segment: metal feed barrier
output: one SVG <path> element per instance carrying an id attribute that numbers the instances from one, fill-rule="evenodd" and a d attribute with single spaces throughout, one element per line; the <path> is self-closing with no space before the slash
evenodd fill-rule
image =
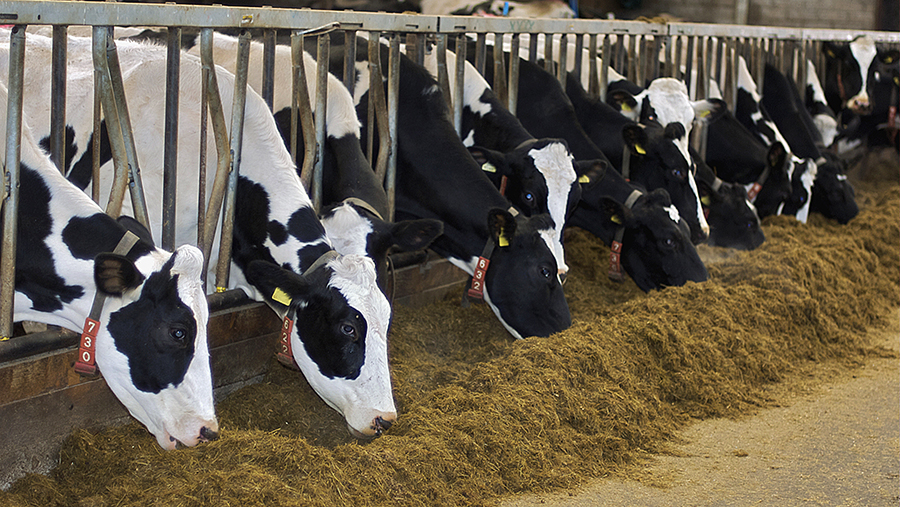
<path id="1" fill-rule="evenodd" d="M 734 107 L 737 55 L 745 57 L 755 78 L 761 83 L 764 63 L 771 61 L 803 87 L 806 81 L 805 59 L 812 59 L 821 73 L 824 68 L 821 41 L 846 41 L 865 33 L 882 44 L 900 45 L 898 33 L 681 23 L 660 24 L 635 21 L 464 17 L 255 8 L 92 2 L 0 1 L 0 21 L 11 25 L 6 161 L 3 183 L 3 231 L 0 272 L 0 363 L 25 354 L 75 344 L 74 336 L 41 337 L 30 343 L 28 335 L 11 340 L 12 328 L 18 188 L 18 166 L 22 108 L 22 82 L 27 25 L 51 25 L 53 39 L 50 156 L 57 163 L 64 160 L 66 39 L 70 26 L 91 26 L 95 72 L 95 142 L 99 144 L 101 111 L 108 127 L 116 177 L 105 211 L 117 217 L 127 188 L 138 220 L 149 226 L 112 29 L 115 25 L 168 28 L 168 50 L 162 238 L 156 238 L 163 248 L 174 249 L 175 197 L 179 177 L 176 159 L 177 140 L 179 55 L 182 29 L 199 29 L 203 70 L 203 101 L 198 161 L 200 182 L 206 182 L 207 114 L 212 127 L 218 165 L 212 189 L 200 188 L 197 242 L 208 259 L 217 224 L 222 222 L 222 241 L 214 283 L 220 293 L 227 287 L 234 195 L 240 162 L 243 109 L 251 36 L 262 40 L 265 50 L 262 95 L 271 108 L 274 92 L 273 65 L 277 30 L 289 30 L 293 58 L 291 155 L 298 161 L 302 152 L 301 178 L 316 207 L 320 207 L 325 114 L 312 114 L 310 96 L 315 101 L 317 113 L 324 113 L 327 101 L 326 78 L 331 32 L 342 31 L 346 47 L 343 80 L 352 93 L 356 38 L 362 32 L 368 39 L 370 77 L 369 124 L 378 126 L 378 148 L 371 128 L 364 149 L 389 194 L 390 220 L 393 216 L 396 170 L 400 43 L 405 42 L 407 55 L 421 63 L 427 50 L 437 47 L 439 82 L 449 103 L 457 130 L 461 129 L 462 103 L 451 101 L 448 72 L 455 72 L 455 96 L 462 96 L 465 54 L 460 56 L 454 69 L 448 69 L 444 51 L 451 43 L 464 53 L 467 38 L 475 39 L 475 66 L 483 73 L 488 49 L 494 52 L 495 93 L 514 113 L 517 105 L 518 58 L 505 63 L 501 45 L 492 42 L 503 39 L 515 54 L 522 50 L 533 61 L 544 60 L 544 66 L 564 82 L 568 73 L 589 72 L 589 94 L 604 96 L 611 67 L 636 84 L 664 75 L 685 80 L 693 100 L 709 97 L 710 78 L 717 83 L 728 105 Z M 215 30 L 241 30 L 231 126 L 227 128 L 213 68 L 212 46 Z M 315 38 L 317 69 L 305 69 L 301 56 L 306 38 Z M 99 163 L 95 160 L 92 197 L 99 202 Z M 378 59 L 378 39 L 389 45 L 388 62 Z M 316 90 L 307 90 L 306 73 L 316 72 Z M 210 295 L 214 306 L 237 295 Z M 303 127 L 304 147 L 297 146 L 297 129 Z M 386 73 L 387 91 L 379 84 Z"/>

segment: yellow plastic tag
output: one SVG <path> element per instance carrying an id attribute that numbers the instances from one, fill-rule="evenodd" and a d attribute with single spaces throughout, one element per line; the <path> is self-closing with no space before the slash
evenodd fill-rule
<path id="1" fill-rule="evenodd" d="M 227 291 L 228 290 L 227 287 L 216 286 L 216 292 L 218 293 L 222 293 Z"/>
<path id="2" fill-rule="evenodd" d="M 509 245 L 509 240 L 506 238 L 504 229 L 502 228 L 501 228 L 499 237 L 498 238 L 498 245 L 501 247 L 505 247 Z"/>
<path id="3" fill-rule="evenodd" d="M 610 219 L 611 221 L 615 223 L 620 224 L 622 223 L 621 218 L 617 215 L 612 215 Z"/>
<path id="4" fill-rule="evenodd" d="M 623 102 L 621 105 L 622 112 L 623 111 L 629 112 L 633 110 L 632 109 L 628 104 Z"/>
<path id="5" fill-rule="evenodd" d="M 704 118 L 710 115 L 710 111 L 708 110 L 702 110 L 700 113 L 700 117 L 703 118 Z"/>
<path id="6" fill-rule="evenodd" d="M 635 144 L 635 149 L 638 154 L 645 155 L 646 153 L 646 152 L 642 147 L 641 145 L 637 144 L 636 146 Z"/>
<path id="7" fill-rule="evenodd" d="M 705 196 L 701 198 L 701 204 L 705 206 L 709 206 L 711 202 L 711 200 L 709 196 Z"/>
<path id="8" fill-rule="evenodd" d="M 485 162 L 482 166 L 482 170 L 486 172 L 495 173 L 496 173 L 497 170 L 495 166 L 489 162 Z"/>
<path id="9" fill-rule="evenodd" d="M 276 288 L 271 298 L 275 301 L 285 305 L 286 306 L 290 306 L 292 299 L 289 295 L 280 288 Z"/>
<path id="10" fill-rule="evenodd" d="M 578 178 L 578 182 L 583 184 L 590 183 L 590 179 L 587 175 L 583 175 Z"/>

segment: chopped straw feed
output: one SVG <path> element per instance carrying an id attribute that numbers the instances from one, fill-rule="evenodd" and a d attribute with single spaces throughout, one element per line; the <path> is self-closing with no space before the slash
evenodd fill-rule
<path id="1" fill-rule="evenodd" d="M 298 374 L 273 363 L 265 381 L 237 391 L 217 404 L 222 437 L 215 442 L 169 452 L 162 451 L 148 432 L 136 423 L 98 431 L 77 430 L 62 447 L 59 465 L 49 476 L 28 475 L 0 494 L 0 504 L 16 506 L 194 506 L 493 505 L 509 494 L 576 487 L 591 478 L 618 471 L 646 452 L 660 451 L 691 418 L 736 417 L 772 404 L 771 385 L 789 379 L 810 363 L 833 363 L 850 368 L 868 354 L 890 354 L 864 342 L 863 331 L 881 324 L 900 301 L 899 207 L 896 158 L 890 158 L 887 171 L 868 173 L 857 185 L 861 214 L 844 227 L 814 214 L 806 226 L 784 216 L 764 220 L 767 241 L 755 251 L 742 252 L 702 247 L 711 280 L 644 294 L 632 282 L 616 283 L 607 279 L 608 248 L 583 230 L 569 230 L 565 241 L 571 269 L 565 289 L 573 317 L 573 327 L 550 337 L 513 341 L 485 305 L 460 306 L 461 291 L 423 309 L 396 308 L 390 339 L 390 353 L 399 421 L 381 437 L 366 443 L 350 438 L 341 417 L 319 400 Z"/>

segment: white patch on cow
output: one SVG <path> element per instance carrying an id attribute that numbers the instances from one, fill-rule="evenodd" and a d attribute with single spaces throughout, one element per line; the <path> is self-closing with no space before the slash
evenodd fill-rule
<path id="1" fill-rule="evenodd" d="M 351 380 L 344 378 L 328 378 L 318 373 L 318 366 L 307 356 L 296 332 L 292 336 L 292 348 L 295 360 L 301 368 L 308 382 L 326 403 L 343 415 L 349 427 L 361 432 L 373 433 L 370 429 L 376 417 L 383 416 L 392 420 L 396 418 L 387 354 L 387 335 L 391 312 L 390 306 L 382 291 L 370 289 L 376 287 L 374 262 L 368 257 L 357 255 L 343 255 L 328 262 L 327 267 L 333 270 L 334 274 L 329 284 L 343 295 L 351 306 L 360 312 L 366 320 L 367 332 L 365 339 L 365 358 L 358 377 Z"/>
<path id="2" fill-rule="evenodd" d="M 349 203 L 344 203 L 337 207 L 322 220 L 327 236 L 331 242 L 334 249 L 341 254 L 367 255 L 366 249 L 367 245 L 367 238 L 374 230 L 370 221 L 364 217 Z"/>
<path id="3" fill-rule="evenodd" d="M 845 181 L 847 180 L 847 176 L 844 174 L 837 174 L 836 177 L 838 181 Z"/>
<path id="4" fill-rule="evenodd" d="M 432 95 L 440 92 L 440 87 L 436 84 L 434 84 L 430 86 L 423 89 L 422 94 L 423 95 Z"/>
<path id="5" fill-rule="evenodd" d="M 813 116 L 813 120 L 821 136 L 826 147 L 831 146 L 838 133 L 838 128 L 836 119 L 828 114 L 818 114 Z M 827 102 L 824 93 L 823 88 L 819 80 L 814 64 L 809 60 L 807 60 L 807 86 L 811 87 L 813 93 L 812 98 L 813 102 L 827 106 Z"/>
<path id="6" fill-rule="evenodd" d="M 807 159 L 805 167 L 806 169 L 801 176 L 801 181 L 806 193 L 806 199 L 803 205 L 796 214 L 797 219 L 804 224 L 807 223 L 812 193 L 812 189 L 818 170 L 817 164 L 812 159 Z"/>
<path id="7" fill-rule="evenodd" d="M 874 40 L 866 36 L 864 36 L 850 43 L 850 50 L 858 63 L 860 68 L 861 80 L 861 89 L 857 95 L 848 99 L 847 102 L 848 107 L 858 101 L 868 103 L 870 99 L 868 95 L 867 88 L 868 70 L 877 54 L 877 49 Z"/>
<path id="8" fill-rule="evenodd" d="M 680 215 L 677 209 L 674 205 L 670 205 L 670 206 L 662 208 L 668 213 L 670 219 L 677 224 L 681 219 Z"/>
<path id="9" fill-rule="evenodd" d="M 464 106 L 469 108 L 472 113 L 483 117 L 491 111 L 491 104 L 483 103 L 480 99 L 484 92 L 491 87 L 486 80 L 475 68 L 472 64 L 466 61 L 464 72 L 463 101 Z M 429 51 L 424 58 L 424 64 L 433 77 L 438 75 L 436 51 Z M 448 69 L 456 69 L 456 54 L 447 50 L 446 57 L 446 64 Z M 451 70 L 448 75 L 451 94 L 456 94 L 456 73 Z M 452 95 L 452 101 L 456 101 L 457 97 Z"/>
<path id="10" fill-rule="evenodd" d="M 329 137 L 340 138 L 350 133 L 359 139 L 361 126 L 348 90 L 334 75 L 329 74 L 327 84 L 326 132 Z M 283 45 L 275 45 L 274 81 L 281 86 L 274 86 L 273 108 L 275 112 L 291 107 L 292 60 L 291 47 Z M 236 56 L 239 40 L 235 37 L 216 33 L 213 40 L 214 58 L 217 64 L 234 73 L 236 69 Z M 258 42 L 251 42 L 248 75 L 248 85 L 256 91 L 262 90 L 262 72 L 264 45 Z M 303 52 L 311 108 L 314 112 L 316 108 L 316 61 L 310 54 Z M 187 52 L 199 56 L 201 46 L 197 44 Z"/>
<path id="11" fill-rule="evenodd" d="M 738 61 L 739 79 L 738 78 L 739 87 L 749 93 L 756 106 L 756 111 L 750 116 L 755 122 L 764 124 L 774 135 L 774 139 L 769 139 L 760 130 L 760 137 L 762 137 L 764 142 L 770 145 L 776 142 L 781 142 L 782 146 L 787 148 L 790 154 L 789 145 L 774 122 L 762 115 L 760 104 L 762 99 L 757 86 L 748 69 L 747 64 L 743 57 L 739 57 Z"/>
<path id="12" fill-rule="evenodd" d="M 689 171 L 687 178 L 696 200 L 697 217 L 701 230 L 708 236 L 710 232 L 710 228 L 706 219 L 699 196 L 699 191 L 692 171 Z"/>
<path id="13" fill-rule="evenodd" d="M 465 137 L 462 141 L 463 145 L 468 148 L 473 146 L 475 145 L 474 134 L 474 129 L 468 131 L 467 135 Z"/>
<path id="14" fill-rule="evenodd" d="M 685 129 L 685 137 L 673 141 L 682 154 L 688 166 L 692 165 L 691 157 L 689 153 L 689 142 L 692 125 L 695 115 L 695 109 L 688 95 L 686 85 L 682 81 L 672 78 L 659 78 L 651 82 L 646 90 L 637 96 L 639 109 L 644 95 L 649 97 L 652 105 L 657 115 L 657 120 L 663 127 L 673 122 L 681 123 Z"/>
<path id="15" fill-rule="evenodd" d="M 557 260 L 558 270 L 562 273 L 567 273 L 568 267 L 565 262 L 562 244 L 562 232 L 565 225 L 566 210 L 571 189 L 577 177 L 574 169 L 572 156 L 564 145 L 560 143 L 551 143 L 540 149 L 533 149 L 528 152 L 536 167 L 544 177 L 548 190 L 548 208 L 555 225 L 555 237 L 550 248 Z"/>

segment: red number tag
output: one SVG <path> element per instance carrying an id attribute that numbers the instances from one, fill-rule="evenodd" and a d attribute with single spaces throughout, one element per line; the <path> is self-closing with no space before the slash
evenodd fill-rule
<path id="1" fill-rule="evenodd" d="M 761 185 L 758 183 L 753 183 L 747 192 L 748 199 L 751 203 L 754 202 L 761 189 Z"/>
<path id="2" fill-rule="evenodd" d="M 279 341 L 279 351 L 276 355 L 279 362 L 288 367 L 299 370 L 299 367 L 296 363 L 293 357 L 291 343 L 291 339 L 293 324 L 293 320 L 286 316 L 283 320 L 283 324 L 281 329 Z"/>
<path id="3" fill-rule="evenodd" d="M 95 361 L 95 343 L 97 334 L 100 326 L 99 322 L 90 318 L 86 318 L 79 346 L 78 358 L 74 366 L 75 371 L 83 375 L 95 375 L 97 372 Z"/>
<path id="4" fill-rule="evenodd" d="M 484 282 L 487 270 L 490 263 L 489 259 L 479 256 L 473 276 L 471 285 L 467 292 L 467 296 L 477 299 L 483 299 Z"/>
<path id="5" fill-rule="evenodd" d="M 621 281 L 623 278 L 622 270 L 620 261 L 621 259 L 621 254 L 622 244 L 617 241 L 613 241 L 611 246 L 610 259 L 610 267 L 608 277 L 616 281 Z"/>

